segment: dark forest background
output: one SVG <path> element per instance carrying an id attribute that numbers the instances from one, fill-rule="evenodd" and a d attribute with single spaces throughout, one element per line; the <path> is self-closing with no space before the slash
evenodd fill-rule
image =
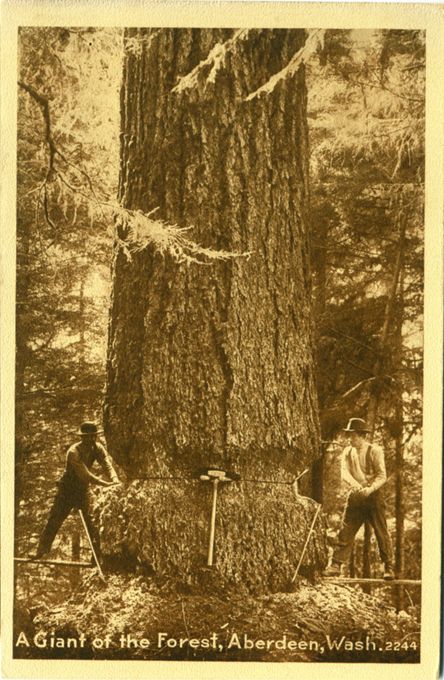
<path id="1" fill-rule="evenodd" d="M 425 37 L 418 31 L 358 31 L 328 30 L 305 59 L 308 96 L 311 258 L 316 334 L 317 384 L 324 454 L 311 471 L 305 492 L 323 503 L 333 539 L 345 497 L 337 484 L 342 429 L 351 415 L 367 418 L 378 442 L 384 445 L 388 474 L 389 525 L 396 548 L 396 572 L 410 579 L 420 578 L 421 548 L 421 482 L 424 144 Z M 123 52 L 138 49 L 119 29 L 22 28 L 20 32 L 20 68 L 18 90 L 16 442 L 16 553 L 25 555 L 35 547 L 54 492 L 55 483 L 63 469 L 66 449 L 83 419 L 102 420 L 112 250 L 119 167 L 119 92 Z M 361 536 L 349 569 L 355 574 L 376 575 L 378 567 L 374 538 Z M 48 606 L 58 598 L 60 579 L 46 579 L 42 589 L 32 575 L 20 572 L 19 593 L 36 596 Z M 61 556 L 80 555 L 78 517 L 67 520 L 55 550 Z M 398 592 L 398 609 L 418 604 L 415 593 Z"/>

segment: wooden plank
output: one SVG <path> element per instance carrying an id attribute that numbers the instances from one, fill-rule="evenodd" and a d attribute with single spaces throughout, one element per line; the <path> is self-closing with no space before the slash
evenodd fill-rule
<path id="1" fill-rule="evenodd" d="M 388 580 L 381 578 L 360 578 L 338 577 L 325 577 L 324 581 L 325 580 L 330 582 L 350 584 L 357 584 L 362 583 L 370 585 L 401 585 L 421 585 L 421 580 L 402 579 L 396 579 Z"/>
<path id="2" fill-rule="evenodd" d="M 14 557 L 14 562 L 27 563 L 41 564 L 48 565 L 55 565 L 71 567 L 95 568 L 95 565 L 88 562 L 63 561 L 47 560 L 38 559 L 30 558 L 22 558 Z"/>

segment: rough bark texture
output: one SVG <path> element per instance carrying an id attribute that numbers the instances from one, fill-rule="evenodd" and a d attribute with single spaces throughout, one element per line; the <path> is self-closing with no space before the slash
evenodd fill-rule
<path id="1" fill-rule="evenodd" d="M 200 466 L 220 466 L 238 471 L 243 478 L 287 479 L 311 464 L 319 454 L 319 433 L 313 365 L 309 254 L 305 215 L 308 190 L 306 100 L 303 66 L 296 75 L 280 82 L 272 93 L 246 101 L 246 97 L 284 67 L 305 42 L 304 30 L 251 31 L 227 50 L 213 78 L 208 79 L 214 63 L 200 69 L 197 86 L 173 93 L 174 86 L 204 60 L 216 44 L 232 39 L 234 30 L 132 29 L 126 32 L 127 49 L 121 98 L 122 114 L 120 199 L 124 207 L 148 212 L 158 207 L 155 217 L 192 229 L 188 235 L 203 246 L 253 254 L 249 257 L 206 265 L 182 265 L 148 247 L 129 261 L 118 244 L 115 253 L 104 422 L 110 451 L 129 476 L 176 474 L 193 475 Z M 282 487 L 254 487 L 255 500 L 251 498 L 246 486 L 236 485 L 223 495 L 250 518 L 266 513 L 270 526 L 280 520 Z M 183 508 L 188 507 L 198 521 L 208 523 L 208 492 L 198 485 L 203 515 L 199 516 L 197 497 L 189 506 L 193 492 L 179 482 L 164 488 L 157 501 L 170 508 L 179 493 L 185 503 L 176 507 L 185 524 L 190 521 Z M 306 524 L 292 528 L 296 542 L 306 529 Z M 223 511 L 218 512 L 218 522 L 224 523 Z"/>
<path id="2" fill-rule="evenodd" d="M 317 507 L 314 501 L 295 496 L 290 486 L 283 487 L 280 494 L 272 494 L 238 483 L 226 487 L 219 493 L 214 552 L 214 567 L 210 570 L 206 568 L 209 534 L 209 519 L 211 504 L 211 490 L 197 481 L 171 482 L 155 481 L 150 483 L 134 482 L 125 488 L 123 505 L 121 490 L 116 490 L 114 500 L 107 499 L 99 510 L 102 528 L 101 537 L 102 551 L 110 566 L 124 564 L 140 568 L 145 573 L 187 588 L 199 588 L 203 583 L 214 592 L 240 586 L 252 593 L 287 591 L 292 588 L 292 579 Z M 298 576 L 311 576 L 326 564 L 325 521 L 320 517 L 317 522 L 316 531 L 309 541 Z"/>

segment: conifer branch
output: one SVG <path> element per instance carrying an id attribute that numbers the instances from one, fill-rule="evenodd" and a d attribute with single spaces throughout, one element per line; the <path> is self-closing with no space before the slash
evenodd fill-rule
<path id="1" fill-rule="evenodd" d="M 55 157 L 57 150 L 52 134 L 51 125 L 51 121 L 48 98 L 43 96 L 32 87 L 22 81 L 18 81 L 18 85 L 30 95 L 38 104 L 40 106 L 45 124 L 45 140 L 48 146 L 49 154 L 49 161 L 46 176 L 46 181 L 48 181 L 53 171 Z"/>
<path id="2" fill-rule="evenodd" d="M 225 59 L 227 55 L 236 45 L 240 40 L 244 40 L 249 36 L 250 29 L 238 29 L 232 37 L 223 43 L 216 43 L 208 55 L 206 59 L 202 60 L 191 72 L 180 78 L 178 82 L 172 90 L 173 93 L 180 93 L 188 89 L 197 87 L 202 75 L 206 70 L 210 69 L 205 81 L 205 87 L 210 83 L 214 83 L 216 78 L 216 74 L 225 63 Z"/>
<path id="3" fill-rule="evenodd" d="M 132 255 L 145 249 L 151 244 L 160 255 L 168 254 L 179 263 L 207 265 L 216 260 L 228 260 L 241 257 L 250 258 L 251 251 L 241 253 L 232 251 L 220 250 L 202 246 L 188 238 L 184 234 L 193 227 L 181 227 L 176 224 L 172 224 L 160 219 L 154 219 L 152 216 L 156 209 L 147 214 L 137 210 L 130 210 L 115 204 L 113 209 L 114 217 L 116 223 L 117 241 L 129 261 L 132 259 Z"/>
<path id="4" fill-rule="evenodd" d="M 47 184 L 50 180 L 57 179 L 73 193 L 79 195 L 94 208 L 100 208 L 102 212 L 107 211 L 118 221 L 125 224 L 126 239 L 118 237 L 117 241 L 130 261 L 133 254 L 152 244 L 161 255 L 169 254 L 178 262 L 208 264 L 215 260 L 227 260 L 238 257 L 249 257 L 251 253 L 239 253 L 203 247 L 189 239 L 183 234 L 192 227 L 182 227 L 159 220 L 152 219 L 153 210 L 148 214 L 138 211 L 127 210 L 107 197 L 103 200 L 98 199 L 92 181 L 87 172 L 73 164 L 57 147 L 53 139 L 49 103 L 48 99 L 24 82 L 19 81 L 19 86 L 27 92 L 40 106 L 45 123 L 45 138 L 49 151 L 49 161 L 45 178 L 39 189 L 39 200 L 42 205 L 46 222 L 55 233 L 57 228 L 50 216 Z M 79 187 L 75 186 L 56 165 L 57 156 L 68 166 L 72 167 L 86 179 L 91 196 Z M 231 41 L 236 40 L 243 31 L 238 31 Z M 217 70 L 218 66 L 215 61 L 212 68 Z"/>
<path id="5" fill-rule="evenodd" d="M 246 97 L 246 101 L 250 101 L 255 98 L 263 94 L 268 94 L 272 93 L 278 83 L 282 80 L 292 76 L 298 71 L 299 67 L 309 59 L 318 48 L 323 46 L 323 42 L 325 33 L 325 29 L 317 29 L 310 31 L 304 45 L 298 50 L 287 65 L 277 73 L 272 76 L 266 83 L 250 94 Z"/>
<path id="6" fill-rule="evenodd" d="M 45 126 L 45 141 L 48 147 L 49 157 L 45 177 L 39 188 L 38 200 L 41 203 L 46 222 L 51 228 L 55 232 L 57 228 L 50 216 L 49 200 L 48 195 L 48 183 L 57 178 L 61 180 L 71 191 L 78 193 L 88 199 L 88 198 L 79 188 L 75 187 L 65 178 L 63 174 L 56 166 L 56 158 L 59 157 L 67 166 L 71 166 L 85 178 L 91 192 L 96 199 L 92 182 L 87 172 L 70 161 L 62 151 L 60 151 L 55 142 L 53 137 L 51 115 L 49 103 L 49 99 L 40 93 L 34 88 L 28 84 L 22 81 L 18 81 L 18 85 L 32 97 L 38 104 L 41 110 Z"/>

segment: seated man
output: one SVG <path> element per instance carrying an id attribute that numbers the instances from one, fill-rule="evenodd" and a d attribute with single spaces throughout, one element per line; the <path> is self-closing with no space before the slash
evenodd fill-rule
<path id="1" fill-rule="evenodd" d="M 388 580 L 394 579 L 393 566 L 393 556 L 391 542 L 387 527 L 385 512 L 385 503 L 381 488 L 387 480 L 383 451 L 381 447 L 367 441 L 365 436 L 368 432 L 365 421 L 359 418 L 351 418 L 344 431 L 350 434 L 350 445 L 344 449 L 342 464 L 342 478 L 350 484 L 352 488 L 348 497 L 345 509 L 342 526 L 339 534 L 336 548 L 333 554 L 331 566 L 324 572 L 326 576 L 336 576 L 341 574 L 342 565 L 348 562 L 356 534 L 364 522 L 368 521 L 374 529 L 381 558 L 384 564 L 384 578 Z"/>
<path id="2" fill-rule="evenodd" d="M 85 422 L 81 425 L 79 433 L 81 440 L 69 448 L 67 455 L 65 472 L 59 482 L 59 487 L 44 530 L 41 536 L 35 558 L 39 559 L 49 552 L 56 535 L 63 522 L 73 508 L 80 509 L 84 517 L 97 557 L 100 555 L 99 535 L 92 521 L 91 516 L 88 489 L 90 483 L 98 484 L 107 487 L 120 483 L 105 449 L 102 444 L 96 441 L 99 431 L 95 423 Z M 111 481 L 107 481 L 93 474 L 90 469 L 97 460 Z"/>

